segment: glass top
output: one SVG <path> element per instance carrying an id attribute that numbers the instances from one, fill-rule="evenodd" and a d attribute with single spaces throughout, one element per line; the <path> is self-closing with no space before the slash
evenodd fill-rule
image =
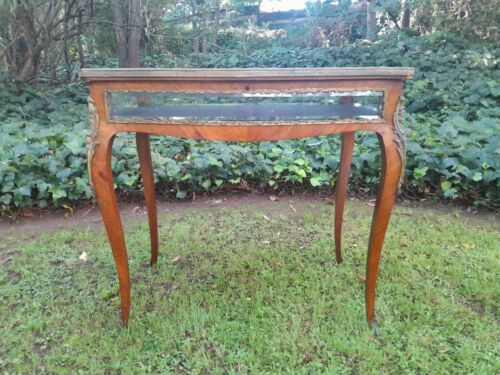
<path id="1" fill-rule="evenodd" d="M 382 119 L 384 93 L 380 91 L 352 91 L 342 92 L 326 90 L 322 91 L 296 92 L 274 92 L 258 91 L 235 93 L 215 92 L 199 93 L 171 92 L 167 91 L 159 92 L 107 92 L 108 119 L 112 122 L 190 123 L 208 124 L 213 123 L 284 123 L 326 121 L 331 122 L 349 120 L 365 121 L 378 120 Z"/>

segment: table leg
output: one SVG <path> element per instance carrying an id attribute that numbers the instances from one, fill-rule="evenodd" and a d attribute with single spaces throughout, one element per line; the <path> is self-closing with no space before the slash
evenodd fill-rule
<path id="1" fill-rule="evenodd" d="M 335 249 L 337 263 L 341 263 L 342 259 L 341 242 L 344 208 L 347 192 L 347 188 L 352 158 L 354 144 L 355 134 L 354 132 L 351 132 L 342 134 L 341 152 L 338 178 L 336 186 L 335 199 L 335 210 L 334 227 Z"/>
<path id="2" fill-rule="evenodd" d="M 123 230 L 113 184 L 113 180 L 111 164 L 111 152 L 113 140 L 113 136 L 110 137 L 103 134 L 97 137 L 91 158 L 91 172 L 96 196 L 104 224 L 112 250 L 118 275 L 120 289 L 121 305 L 121 315 L 123 323 L 127 325 L 129 319 L 130 305 L 130 282 L 129 275 L 128 260 Z"/>
<path id="3" fill-rule="evenodd" d="M 393 206 L 395 202 L 398 188 L 399 180 L 401 174 L 402 160 L 398 149 L 398 145 L 392 132 L 388 131 L 377 135 L 381 149 L 382 155 L 382 169 L 381 180 L 372 222 L 368 250 L 366 278 L 366 291 L 365 296 L 367 321 L 373 328 L 375 314 L 374 310 L 375 300 L 375 291 L 380 258 L 383 244 Z"/>
<path id="4" fill-rule="evenodd" d="M 136 133 L 136 139 L 137 149 L 141 173 L 144 189 L 145 199 L 147 208 L 151 243 L 151 257 L 150 264 L 152 265 L 156 264 L 158 257 L 158 231 L 157 210 L 155 198 L 155 190 L 150 145 L 149 135 L 145 133 Z"/>

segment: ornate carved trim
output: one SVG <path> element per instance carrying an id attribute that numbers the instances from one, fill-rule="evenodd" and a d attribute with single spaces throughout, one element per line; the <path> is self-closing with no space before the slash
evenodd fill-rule
<path id="1" fill-rule="evenodd" d="M 106 94 L 121 93 L 128 93 L 140 95 L 145 94 L 168 92 L 168 93 L 191 94 L 236 94 L 259 93 L 273 94 L 288 93 L 319 93 L 323 92 L 345 94 L 345 96 L 351 96 L 350 93 L 367 92 L 381 93 L 383 97 L 388 92 L 388 88 L 375 86 L 371 87 L 367 86 L 361 86 L 357 87 L 353 86 L 354 87 L 308 87 L 296 88 L 292 87 L 276 88 L 261 88 L 241 89 L 217 88 L 215 87 L 211 89 L 207 88 L 203 89 L 183 88 L 173 88 L 129 89 L 111 89 L 105 90 Z"/>
<path id="2" fill-rule="evenodd" d="M 400 156 L 402 162 L 401 171 L 398 188 L 400 188 L 404 178 L 405 169 L 406 165 L 406 138 L 405 133 L 402 127 L 402 123 L 404 115 L 404 101 L 403 97 L 401 97 L 397 106 L 397 108 L 394 114 L 393 122 L 393 126 L 394 140 L 397 146 L 397 149 Z"/>
<path id="3" fill-rule="evenodd" d="M 92 178 L 92 161 L 94 154 L 94 147 L 100 142 L 95 142 L 98 134 L 99 123 L 99 119 L 96 107 L 93 98 L 89 95 L 88 99 L 89 121 L 90 131 L 87 137 L 87 161 L 89 180 L 91 186 L 94 186 Z"/>
<path id="4" fill-rule="evenodd" d="M 197 122 L 193 120 L 172 120 L 168 119 L 164 120 L 158 119 L 145 119 L 140 118 L 134 119 L 120 117 L 116 117 L 111 120 L 107 120 L 107 123 L 120 125 L 125 124 L 152 124 L 169 126 L 182 125 L 205 126 L 237 126 L 248 127 L 271 126 L 295 126 L 318 125 L 330 125 L 335 124 L 339 125 L 350 124 L 378 124 L 382 125 L 386 124 L 383 118 L 375 119 L 361 119 L 349 118 L 337 120 L 308 120 L 300 121 L 294 120 L 288 121 L 284 120 L 274 121 L 231 121 L 219 121 L 215 120 L 211 121 L 201 121 Z"/>

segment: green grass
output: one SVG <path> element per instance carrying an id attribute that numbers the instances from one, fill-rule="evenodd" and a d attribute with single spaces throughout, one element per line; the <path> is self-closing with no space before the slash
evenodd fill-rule
<path id="1" fill-rule="evenodd" d="M 493 224 L 424 211 L 399 208 L 393 216 L 385 245 L 379 278 L 377 307 L 380 336 L 375 336 L 366 323 L 364 315 L 364 272 L 371 208 L 357 204 L 348 204 L 344 238 L 345 262 L 336 266 L 331 235 L 331 206 L 311 203 L 297 204 L 298 214 L 291 211 L 286 202 L 237 208 L 206 208 L 169 213 L 161 217 L 161 253 L 157 268 L 149 268 L 149 240 L 145 219 L 126 224 L 133 289 L 131 323 L 127 330 L 119 325 L 117 281 L 110 249 L 104 234 L 88 228 L 78 228 L 41 235 L 4 238 L 0 244 L 0 371 L 7 373 L 48 373 L 137 374 L 142 373 L 243 374 L 412 374 L 492 374 L 500 372 L 499 323 L 500 236 Z M 87 263 L 77 259 L 82 250 L 90 255 Z"/>

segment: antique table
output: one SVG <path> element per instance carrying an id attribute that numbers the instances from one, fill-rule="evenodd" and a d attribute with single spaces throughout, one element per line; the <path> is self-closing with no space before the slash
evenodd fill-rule
<path id="1" fill-rule="evenodd" d="M 122 322 L 128 324 L 130 307 L 130 280 L 127 254 L 123 230 L 114 190 L 111 163 L 111 151 L 114 136 L 120 132 L 135 132 L 140 167 L 148 213 L 151 243 L 151 264 L 155 264 L 158 256 L 158 230 L 149 134 L 223 141 L 270 141 L 342 133 L 341 158 L 336 193 L 334 229 L 336 260 L 341 263 L 341 235 L 344 205 L 356 131 L 376 132 L 380 144 L 382 159 L 381 181 L 372 222 L 368 248 L 365 295 L 366 315 L 369 324 L 373 324 L 376 281 L 383 242 L 404 166 L 405 142 L 400 123 L 402 111 L 402 91 L 404 80 L 412 78 L 413 68 L 296 68 L 290 69 L 252 69 L 216 70 L 186 69 L 180 70 L 158 69 L 82 69 L 80 75 L 89 81 L 89 104 L 91 131 L 88 140 L 88 163 L 90 180 L 93 185 L 116 264 L 120 288 Z"/>

